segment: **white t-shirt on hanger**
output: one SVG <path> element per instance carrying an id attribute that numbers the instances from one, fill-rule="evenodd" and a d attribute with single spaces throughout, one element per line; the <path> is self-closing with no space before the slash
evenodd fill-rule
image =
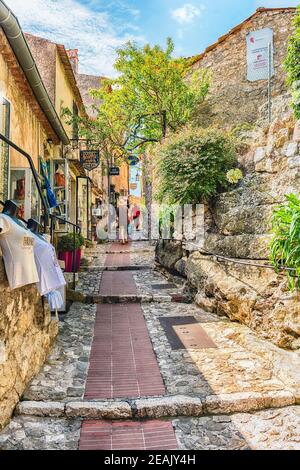
<path id="1" fill-rule="evenodd" d="M 39 277 L 38 289 L 41 295 L 45 295 L 62 287 L 66 285 L 66 282 L 64 276 L 60 267 L 56 256 L 55 249 L 51 244 L 37 236 L 33 234 L 34 238 L 34 255 Z"/>
<path id="2" fill-rule="evenodd" d="M 0 246 L 2 250 L 6 272 L 10 288 L 15 289 L 20 288 L 26 285 L 37 283 L 39 279 L 34 257 L 34 237 L 29 231 L 19 225 L 9 216 L 5 214 L 0 214 Z"/>

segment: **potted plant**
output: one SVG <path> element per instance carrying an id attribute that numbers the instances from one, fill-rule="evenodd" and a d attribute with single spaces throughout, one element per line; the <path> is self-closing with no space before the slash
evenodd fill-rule
<path id="1" fill-rule="evenodd" d="M 65 261 L 65 272 L 74 272 L 72 271 L 78 272 L 80 268 L 81 254 L 81 248 L 84 244 L 84 237 L 79 234 L 75 234 L 75 245 L 74 242 L 74 236 L 72 232 L 68 234 L 63 236 L 59 239 L 58 244 L 58 259 Z"/>

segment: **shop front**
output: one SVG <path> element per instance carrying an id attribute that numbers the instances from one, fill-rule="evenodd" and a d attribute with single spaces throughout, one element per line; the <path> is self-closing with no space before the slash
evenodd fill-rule
<path id="1" fill-rule="evenodd" d="M 28 220 L 32 218 L 40 222 L 41 212 L 41 207 L 39 195 L 37 187 L 33 178 L 32 172 L 30 168 L 12 168 L 10 172 L 10 195 L 9 199 L 13 201 L 19 208 L 19 216 L 24 219 Z"/>
<path id="2" fill-rule="evenodd" d="M 70 198 L 69 194 L 70 190 L 69 185 L 69 167 L 67 159 L 55 158 L 48 158 L 46 159 L 40 159 L 40 172 L 43 177 L 43 185 L 46 199 L 49 201 L 49 206 L 53 213 L 54 213 L 61 218 L 68 220 L 69 219 L 70 209 L 69 204 Z M 59 222 L 59 227 L 56 228 L 60 232 L 64 232 L 68 229 L 65 224 Z"/>

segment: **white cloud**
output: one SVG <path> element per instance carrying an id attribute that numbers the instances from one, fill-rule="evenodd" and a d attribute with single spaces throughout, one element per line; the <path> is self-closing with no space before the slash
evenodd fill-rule
<path id="1" fill-rule="evenodd" d="M 54 42 L 63 44 L 68 48 L 78 48 L 80 57 L 80 72 L 85 73 L 98 74 L 110 76 L 115 74 L 113 67 L 115 56 L 115 50 L 130 40 L 144 42 L 145 38 L 137 33 L 129 33 L 130 24 L 123 24 L 117 20 L 113 22 L 108 12 L 93 8 L 94 0 L 91 0 L 86 7 L 77 0 L 6 0 L 7 4 L 20 21 L 23 31 L 44 37 Z M 133 16 L 138 15 L 138 10 L 132 12 Z M 107 1 L 103 5 L 107 8 Z M 132 31 L 135 31 L 134 24 Z"/>
<path id="2" fill-rule="evenodd" d="M 171 13 L 172 18 L 181 24 L 187 23 L 191 23 L 194 19 L 201 16 L 204 9 L 205 9 L 204 5 L 201 5 L 198 7 L 192 4 L 188 3 L 187 3 L 183 5 L 183 6 L 173 10 Z"/>

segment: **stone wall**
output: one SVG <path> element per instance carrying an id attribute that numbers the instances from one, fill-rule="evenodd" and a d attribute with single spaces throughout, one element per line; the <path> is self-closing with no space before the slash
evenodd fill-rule
<path id="1" fill-rule="evenodd" d="M 300 295 L 296 293 L 292 294 L 287 290 L 287 278 L 283 275 L 279 276 L 271 269 L 248 266 L 238 263 L 269 264 L 270 224 L 270 216 L 275 206 L 284 201 L 284 195 L 292 192 L 299 195 L 300 183 L 300 125 L 295 123 L 289 111 L 282 113 L 282 120 L 275 120 L 269 128 L 258 128 L 248 135 L 248 145 L 240 156 L 240 165 L 245 175 L 243 181 L 228 191 L 217 196 L 210 206 L 210 216 L 206 222 L 206 236 L 202 251 L 191 252 L 174 242 L 161 241 L 157 247 L 157 261 L 170 270 L 184 274 L 196 292 L 196 303 L 206 310 L 226 315 L 231 319 L 246 324 L 260 335 L 272 341 L 281 347 L 292 349 L 300 349 Z M 206 253 L 215 254 L 233 258 L 234 262 L 222 260 Z"/>
<path id="2" fill-rule="evenodd" d="M 229 34 L 221 37 L 217 43 L 211 46 L 202 54 L 195 59 L 193 70 L 206 68 L 212 73 L 211 87 L 208 98 L 199 113 L 198 119 L 200 123 L 208 125 L 216 122 L 220 125 L 233 127 L 240 124 L 256 122 L 258 118 L 267 117 L 267 110 L 266 106 L 268 93 L 267 80 L 252 82 L 247 81 L 246 38 L 247 33 L 264 28 L 272 28 L 274 32 L 274 57 L 275 75 L 272 80 L 272 89 L 273 98 L 282 94 L 286 93 L 285 76 L 283 64 L 287 49 L 288 38 L 293 30 L 292 21 L 295 15 L 295 9 L 281 9 L 260 9 L 248 20 L 234 28 Z"/>
<path id="3" fill-rule="evenodd" d="M 51 321 L 51 315 L 47 304 L 43 305 L 40 295 L 34 285 L 12 291 L 8 285 L 2 258 L 0 256 L 0 345 L 3 345 L 0 349 L 0 429 L 7 424 L 15 407 L 28 384 L 38 372 L 46 359 L 53 341 L 58 331 L 57 321 Z"/>

